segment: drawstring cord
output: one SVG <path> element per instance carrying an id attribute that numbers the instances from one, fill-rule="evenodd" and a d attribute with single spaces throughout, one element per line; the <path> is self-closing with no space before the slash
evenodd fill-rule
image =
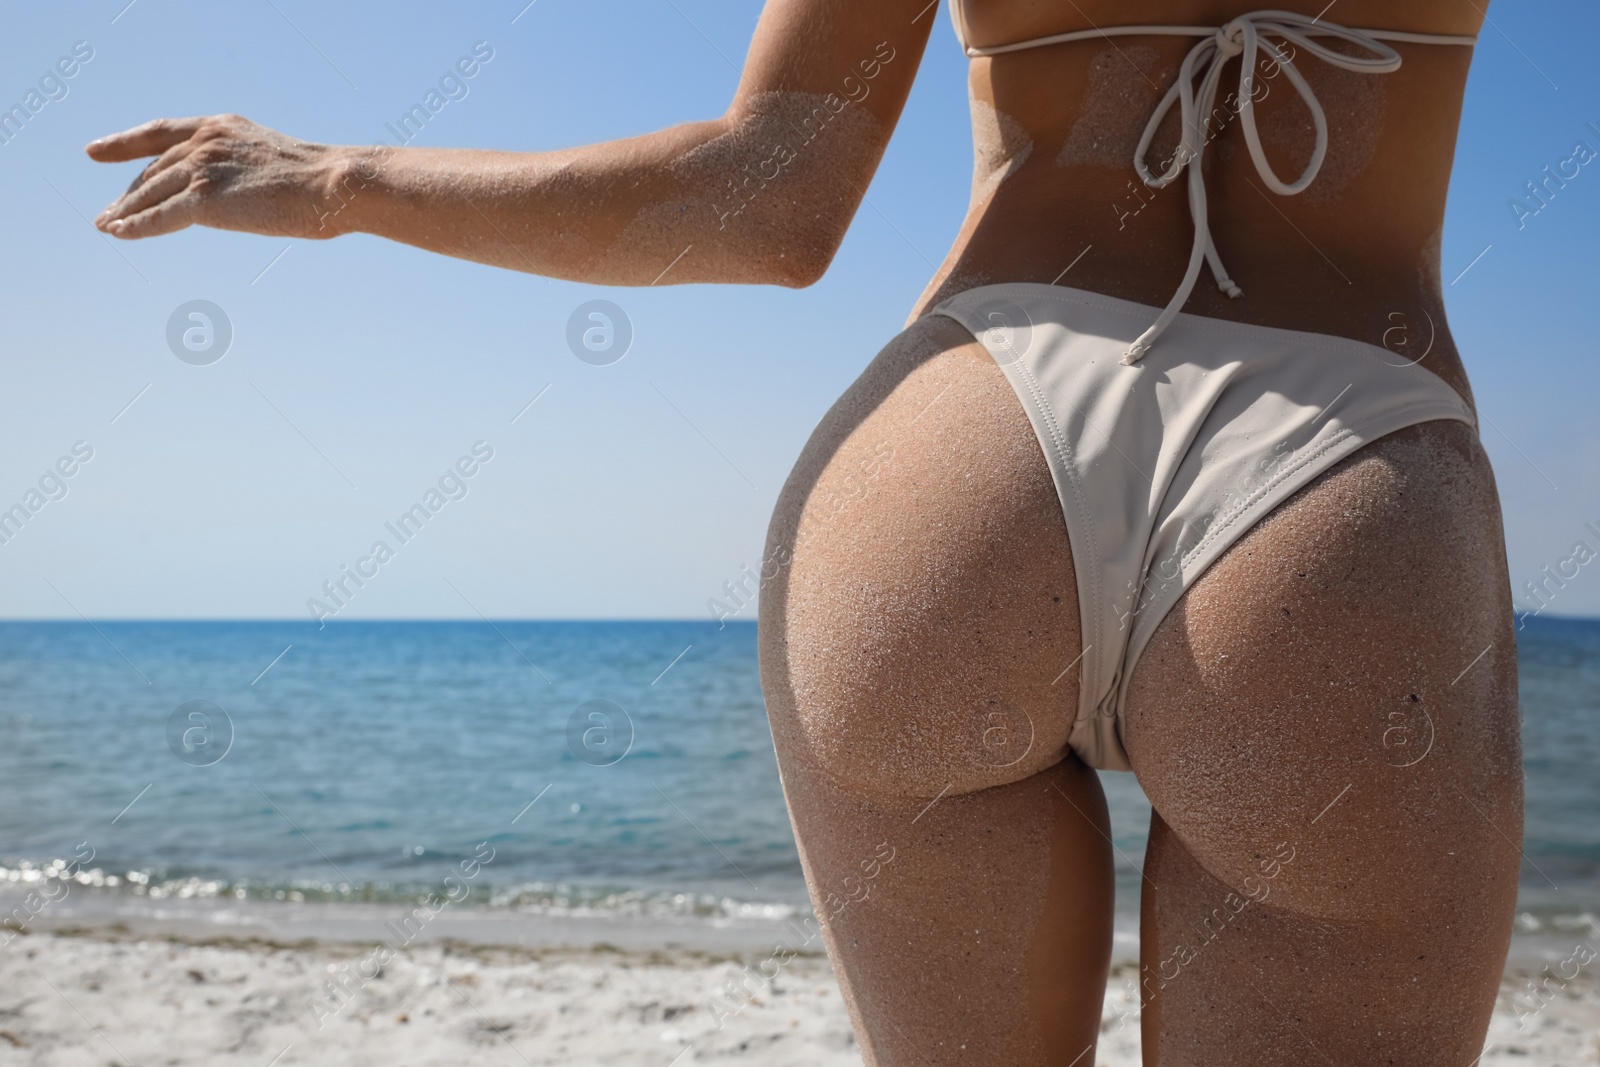
<path id="1" fill-rule="evenodd" d="M 1289 54 L 1263 35 L 1281 37 L 1332 66 L 1359 73 L 1389 73 L 1401 68 L 1401 55 L 1382 41 L 1473 46 L 1477 38 L 1376 30 L 1354 30 L 1287 11 L 1263 10 L 1239 16 L 1220 28 L 1169 25 L 1096 28 L 989 47 L 964 46 L 969 57 L 991 56 L 1047 45 L 1114 36 L 1172 35 L 1201 37 L 1182 62 L 1178 77 L 1152 115 L 1135 151 L 1134 166 L 1143 183 L 1154 190 L 1168 186 L 1188 168 L 1188 199 L 1196 233 L 1187 269 L 1178 290 L 1156 321 L 1125 350 L 1122 363 L 1134 365 L 1173 322 L 1192 293 L 1203 261 L 1208 264 L 1220 290 L 1235 299 L 1243 293 L 1223 267 L 1209 228 L 1202 162 L 1206 139 L 1202 117 L 1212 115 L 1224 65 L 1235 56 L 1241 57 L 1237 110 L 1250 157 L 1267 188 L 1287 197 L 1304 191 L 1318 175 L 1329 147 L 1325 112 Z M 1273 170 L 1262 149 L 1254 112 L 1255 67 L 1262 53 L 1285 73 L 1310 112 L 1316 132 L 1311 159 L 1297 180 L 1286 184 Z M 1184 133 L 1174 156 L 1161 175 L 1152 174 L 1144 161 L 1152 140 L 1176 99 Z M 1313 37 L 1335 37 L 1366 50 L 1370 57 L 1345 55 L 1316 42 Z M 960 0 L 952 0 L 961 30 Z"/>

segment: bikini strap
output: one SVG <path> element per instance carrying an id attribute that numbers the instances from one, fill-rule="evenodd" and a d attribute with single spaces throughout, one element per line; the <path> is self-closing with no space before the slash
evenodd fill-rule
<path id="1" fill-rule="evenodd" d="M 955 34 L 968 58 L 988 57 L 1051 45 L 1101 38 L 1125 36 L 1175 36 L 1210 37 L 1220 31 L 1214 26 L 1168 25 L 1162 24 L 1098 27 L 989 46 L 976 46 L 969 43 L 963 0 L 951 0 L 950 8 Z M 1440 44 L 1474 46 L 1478 38 L 1468 35 L 1433 35 L 1402 31 L 1369 29 L 1354 31 L 1312 18 L 1310 22 L 1320 29 L 1337 29 L 1361 34 L 1368 38 L 1406 43 Z M 1258 11 L 1240 17 L 1283 16 L 1304 21 L 1306 17 L 1287 12 L 1273 11 Z"/>
<path id="2" fill-rule="evenodd" d="M 1224 270 L 1209 229 L 1202 159 L 1209 137 L 1204 125 L 1213 113 L 1223 66 L 1236 55 L 1241 59 L 1237 104 L 1247 148 L 1261 181 L 1273 192 L 1290 197 L 1304 191 L 1319 173 L 1329 147 L 1326 116 L 1316 96 L 1295 65 L 1294 56 L 1266 37 L 1275 36 L 1331 65 L 1357 73 L 1389 73 L 1401 68 L 1402 56 L 1383 41 L 1468 46 L 1476 44 L 1476 37 L 1347 28 L 1288 11 L 1262 10 L 1239 16 L 1220 28 L 1185 26 L 1130 26 L 1090 29 L 989 47 L 964 46 L 968 56 L 991 56 L 1043 46 L 1102 37 L 1141 35 L 1195 36 L 1201 38 L 1184 58 L 1177 79 L 1152 114 L 1141 137 L 1134 158 L 1134 168 L 1146 186 L 1157 189 L 1172 184 L 1187 167 L 1189 203 L 1196 233 L 1188 267 L 1179 289 L 1157 319 L 1125 352 L 1122 363 L 1135 364 L 1175 319 L 1193 291 L 1203 262 L 1209 265 L 1219 289 L 1236 299 L 1243 293 Z M 1287 183 L 1274 172 L 1263 150 L 1254 113 L 1255 67 L 1262 53 L 1285 73 L 1308 109 L 1316 132 L 1311 160 L 1296 180 Z M 1151 173 L 1145 160 L 1152 141 L 1175 100 L 1179 104 L 1183 135 L 1171 161 L 1159 175 Z M 1318 38 L 1335 37 L 1370 53 L 1366 56 L 1351 56 L 1317 43 Z M 951 0 L 958 34 L 966 42 L 960 0 Z"/>

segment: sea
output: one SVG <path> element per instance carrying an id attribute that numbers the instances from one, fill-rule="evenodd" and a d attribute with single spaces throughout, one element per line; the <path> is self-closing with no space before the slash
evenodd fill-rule
<path id="1" fill-rule="evenodd" d="M 593 931 L 610 918 L 708 924 L 789 920 L 810 914 L 760 691 L 753 623 L 538 621 L 249 622 L 0 622 L 0 900 L 9 909 L 30 889 L 64 885 L 73 896 L 55 907 L 64 914 L 240 917 L 315 908 L 319 915 L 401 908 L 428 898 L 516 925 L 519 916 L 583 918 Z M 1517 635 L 1526 776 L 1526 824 L 1518 933 L 1588 938 L 1600 929 L 1600 620 L 1529 618 Z M 1118 862 L 1118 930 L 1134 931 L 1149 808 L 1132 774 L 1105 773 Z"/>

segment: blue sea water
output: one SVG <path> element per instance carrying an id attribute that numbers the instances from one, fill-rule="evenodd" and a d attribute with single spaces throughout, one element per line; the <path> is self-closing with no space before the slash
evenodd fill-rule
<path id="1" fill-rule="evenodd" d="M 342 622 L 326 627 L 274 622 L 0 623 L 0 882 L 32 881 L 93 849 L 93 858 L 66 871 L 100 892 L 133 898 L 222 897 L 312 902 L 408 899 L 436 888 L 466 860 L 493 852 L 474 882 L 490 906 L 647 914 L 780 916 L 805 907 L 805 890 L 780 787 L 759 687 L 754 624 L 683 622 Z M 1524 930 L 1600 913 L 1600 620 L 1531 619 L 1518 635 L 1527 780 L 1527 860 L 1523 865 Z M 1104 776 L 1119 850 L 1119 910 L 1135 911 L 1148 808 L 1131 774 Z"/>

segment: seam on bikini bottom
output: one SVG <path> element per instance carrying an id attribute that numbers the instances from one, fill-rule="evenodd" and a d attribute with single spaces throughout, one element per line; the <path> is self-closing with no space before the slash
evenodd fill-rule
<path id="1" fill-rule="evenodd" d="M 1386 431 L 1365 441 L 1334 463 L 1316 470 L 1274 506 L 1236 534 L 1234 544 L 1273 514 L 1297 492 L 1333 466 L 1385 436 L 1415 426 L 1437 421 L 1462 422 L 1476 430 L 1475 424 L 1461 416 L 1463 411 L 1441 411 L 1438 400 L 1426 400 L 1409 404 L 1391 413 L 1385 421 L 1400 420 Z M 1112 696 L 1114 725 L 1113 732 L 1126 759 L 1126 746 L 1123 738 L 1126 686 L 1130 683 L 1145 649 L 1166 617 L 1182 598 L 1211 569 L 1209 565 L 1184 583 L 1149 626 L 1149 631 L 1136 649 L 1132 633 L 1118 666 L 1118 679 Z M 1265 495 L 1356 434 L 1355 429 L 1347 428 L 1337 438 L 1329 440 L 1290 469 L 1282 472 L 1252 497 L 1250 502 L 1237 508 L 1224 520 L 1220 520 L 1199 544 L 1182 558 L 1186 563 L 1195 557 L 1215 533 L 1219 536 L 1237 524 L 1240 517 Z M 1441 382 L 1456 396 L 1453 387 Z M 1411 418 L 1419 413 L 1425 417 Z"/>
<path id="2" fill-rule="evenodd" d="M 1382 420 L 1366 420 L 1366 426 L 1375 421 L 1391 424 L 1389 429 L 1364 441 L 1334 463 L 1315 470 L 1275 505 L 1237 533 L 1233 540 L 1234 544 L 1273 514 L 1296 493 L 1335 465 L 1376 441 L 1401 430 L 1435 421 L 1472 423 L 1456 413 L 1441 410 L 1437 400 L 1425 400 L 1406 405 L 1391 412 Z M 1252 498 L 1251 503 L 1235 509 L 1226 520 L 1221 520 L 1212 528 L 1219 536 L 1236 526 L 1241 516 L 1271 490 L 1277 488 L 1338 445 L 1357 435 L 1355 429 L 1345 429 L 1337 439 L 1326 442 L 1290 470 L 1282 472 Z M 1148 631 L 1137 649 L 1131 636 L 1118 669 L 1123 679 L 1130 681 L 1144 650 L 1164 619 L 1183 597 L 1210 570 L 1210 564 L 1182 585 L 1156 618 L 1148 624 Z M 1114 700 L 1116 732 L 1120 745 L 1125 712 L 1124 705 L 1125 683 L 1120 678 Z M 1182 558 L 1186 562 L 1195 557 L 1204 545 L 1212 540 L 1212 531 L 1208 531 L 1207 537 Z M 1212 566 L 1221 558 L 1220 553 Z"/>
<path id="3" fill-rule="evenodd" d="M 1209 529 L 1204 537 L 1180 558 L 1186 564 L 1197 556 L 1215 540 L 1224 534 L 1251 508 L 1264 498 L 1270 495 L 1284 483 L 1331 450 L 1355 435 L 1355 430 L 1348 428 L 1343 428 L 1337 431 L 1320 446 L 1294 463 L 1281 470 Z"/>
<path id="4" fill-rule="evenodd" d="M 1381 418 L 1364 420 L 1356 426 L 1342 428 L 1312 451 L 1280 471 L 1211 527 L 1201 541 L 1181 557 L 1185 566 L 1221 537 L 1233 531 L 1242 517 L 1262 500 L 1356 435 L 1359 429 L 1374 422 L 1393 423 L 1387 431 L 1359 444 L 1350 454 L 1390 433 L 1431 421 L 1459 421 L 1477 430 L 1471 409 L 1453 386 L 1438 379 L 1456 404 L 1446 407 L 1436 397 L 1417 401 L 1385 413 Z M 1090 583 L 1094 597 L 1100 596 L 1102 582 L 1095 523 L 1083 499 L 1083 488 L 1072 460 L 1075 451 L 1063 438 L 1054 411 L 1039 382 L 1026 362 L 1021 359 L 1005 366 L 996 361 L 1004 374 L 1006 366 L 1015 367 L 1016 377 L 1026 384 L 1027 395 L 1019 394 L 1019 402 L 1036 408 L 1049 430 L 1049 446 L 1054 452 L 1072 492 L 1094 565 L 1090 569 Z M 1205 328 L 1248 338 L 1254 330 L 1270 330 L 1327 354 L 1348 356 L 1358 352 L 1383 362 L 1372 347 L 1361 342 L 1328 336 L 1329 343 L 1317 343 L 1318 335 L 1211 320 L 1201 317 L 1194 320 Z M 1113 732 L 1120 746 L 1124 717 L 1123 690 L 1140 656 L 1133 654 L 1132 633 L 1111 675 L 1109 697 L 1112 704 Z M 1099 703 L 1093 703 L 1085 714 L 1084 703 L 1091 700 L 1081 671 L 1074 725 L 1097 718 Z M 1070 305 L 1090 305 L 1114 313 L 1123 313 L 1125 309 L 1064 293 L 1041 295 Z M 1094 638 L 1080 642 L 1080 655 L 1100 642 L 1100 622 L 1097 609 L 1085 627 L 1085 638 Z M 1204 575 L 1203 570 L 1184 583 L 1151 626 L 1150 635 L 1186 592 Z M 937 308 L 928 311 L 957 323 L 977 344 L 983 344 L 966 324 L 949 311 Z M 1315 470 L 1278 503 L 1282 503 L 1334 464 Z M 1235 542 L 1275 511 L 1275 507 L 1235 534 Z M 1029 283 L 999 283 L 977 289 L 1000 289 Z M 1074 555 L 1074 573 L 1082 574 L 1081 561 Z M 1080 624 L 1085 621 L 1084 605 L 1079 605 Z M 966 290 L 950 300 L 978 291 Z"/>
<path id="5" fill-rule="evenodd" d="M 1020 361 L 1015 365 L 1020 378 L 1024 378 L 1035 403 L 1044 417 L 1052 438 L 1063 461 L 1063 470 L 1071 488 L 1085 532 L 1091 559 L 1099 560 L 1096 523 L 1087 505 L 1074 458 L 1075 452 L 1065 439 L 1050 403 L 1041 385 L 1026 363 Z M 1083 634 L 1089 641 L 1080 641 L 1080 660 L 1085 658 L 1085 651 L 1100 644 L 1100 621 L 1097 607 L 1090 622 L 1091 632 Z M 1092 603 L 1098 605 L 1103 592 L 1101 568 L 1094 565 L 1091 569 Z M 1080 716 L 1085 701 L 1084 672 L 1080 671 L 1079 695 L 1074 717 Z M 1086 614 L 1080 604 L 1080 625 Z M 1074 559 L 1074 575 L 1078 573 L 1078 562 Z"/>
<path id="6" fill-rule="evenodd" d="M 1030 398 L 1051 434 L 1049 444 L 1056 451 L 1061 470 L 1070 486 L 1088 544 L 1091 559 L 1099 559 L 1095 524 L 1087 506 L 1070 444 L 1063 438 L 1053 410 L 1040 384 L 1025 362 L 1020 360 L 1004 366 L 995 360 L 997 368 L 1011 380 L 1005 366 L 1012 366 L 1024 381 L 1028 391 L 1028 396 L 1018 396 L 1032 427 L 1034 423 L 1033 413 L 1027 410 Z M 1081 635 L 1079 661 L 1086 659 L 1086 650 L 1099 644 L 1100 622 L 1097 611 L 1092 619 L 1087 619 L 1081 590 L 1075 589 L 1080 598 L 1079 611 Z M 1074 708 L 1074 723 L 1082 715 L 1085 701 L 1091 699 L 1084 684 L 1085 672 L 1080 668 L 1078 696 Z M 1101 592 L 1100 567 L 1090 566 L 1089 571 L 1092 596 L 1087 603 L 1098 605 Z M 934 309 L 928 314 L 938 314 L 961 326 L 977 344 L 983 344 L 967 325 L 944 311 Z M 1083 571 L 1074 552 L 1072 564 L 1076 582 Z M 1069 552 L 1072 547 L 1069 523 Z M 1062 503 L 1058 490 L 1058 506 Z M 984 349 L 994 358 L 985 344 Z M 1040 438 L 1035 429 L 1035 440 Z"/>
<path id="7" fill-rule="evenodd" d="M 1356 434 L 1359 426 L 1340 429 L 1316 449 L 1293 464 L 1280 471 L 1224 518 L 1219 520 L 1195 546 L 1182 557 L 1184 564 L 1195 558 L 1216 539 L 1228 531 L 1248 510 L 1324 455 Z M 1387 422 L 1397 419 L 1405 420 L 1420 412 L 1438 412 L 1438 403 L 1435 399 L 1411 403 L 1396 409 L 1378 421 Z M 1403 421 L 1393 429 L 1362 443 L 1357 449 L 1400 430 L 1429 421 L 1468 421 L 1447 415 L 1436 414 L 1416 421 Z M 1188 588 L 1193 582 L 1183 586 L 1179 595 Z M 1323 471 L 1315 471 L 1312 478 Z M 1313 479 L 1307 478 L 1305 485 Z M 1449 383 L 1442 383 L 1447 389 Z"/>

